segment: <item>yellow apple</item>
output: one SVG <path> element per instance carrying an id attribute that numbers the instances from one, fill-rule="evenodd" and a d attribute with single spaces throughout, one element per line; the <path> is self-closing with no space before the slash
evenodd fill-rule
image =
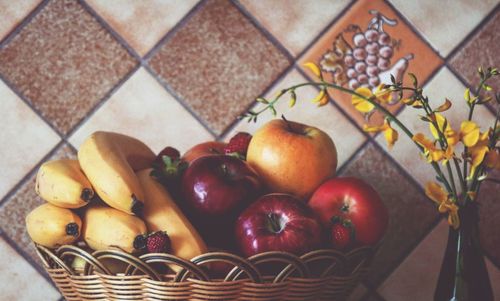
<path id="1" fill-rule="evenodd" d="M 258 173 L 271 192 L 291 193 L 305 201 L 324 181 L 334 176 L 337 164 L 337 154 L 334 142 L 326 133 L 315 127 L 302 124 L 295 122 L 275 119 L 262 126 L 254 135 L 249 145 L 247 153 L 247 161 Z"/>

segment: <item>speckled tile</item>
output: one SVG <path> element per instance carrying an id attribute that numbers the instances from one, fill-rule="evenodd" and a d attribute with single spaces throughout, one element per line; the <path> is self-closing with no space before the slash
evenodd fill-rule
<path id="1" fill-rule="evenodd" d="M 186 0 L 182 1 L 164 0 L 145 0 L 140 1 L 130 0 L 88 0 L 87 3 L 116 31 L 142 56 L 146 54 L 167 32 L 175 26 L 199 0 Z"/>
<path id="2" fill-rule="evenodd" d="M 422 34 L 439 52 L 444 57 L 450 53 L 483 19 L 495 6 L 499 2 L 495 0 L 484 0 L 480 1 L 468 0 L 458 1 L 448 0 L 439 2 L 440 8 L 436 8 L 436 2 L 432 0 L 411 1 L 399 0 L 390 0 L 398 10 L 404 14 L 409 20 Z"/>
<path id="3" fill-rule="evenodd" d="M 484 250 L 491 258 L 498 267 L 500 267 L 500 236 L 498 232 L 500 228 L 500 204 L 498 194 L 499 196 L 499 184 L 497 183 L 487 181 L 482 184 L 478 197 L 480 206 L 479 208 L 480 220 L 480 238 L 481 244 Z M 495 179 L 500 180 L 500 171 L 490 173 L 490 177 Z"/>
<path id="4" fill-rule="evenodd" d="M 367 280 L 371 285 L 378 285 L 396 267 L 399 262 L 420 240 L 438 216 L 438 212 L 434 205 L 426 199 L 425 195 L 397 169 L 393 163 L 378 149 L 374 145 L 370 144 L 358 154 L 343 172 L 342 176 L 354 176 L 364 180 L 373 186 L 380 195 L 389 212 L 390 220 L 388 230 L 370 268 Z"/>
<path id="5" fill-rule="evenodd" d="M 59 300 L 61 296 L 57 290 L 44 278 L 27 262 L 0 236 L 0 253 L 4 260 L 0 260 L 0 290 L 2 293 L 1 300 L 40 300 L 55 301 Z"/>
<path id="6" fill-rule="evenodd" d="M 488 271 L 489 276 L 492 287 L 493 292 L 494 300 L 500 300 L 500 269 L 496 267 L 493 263 L 487 259 L 485 259 L 486 264 Z"/>
<path id="7" fill-rule="evenodd" d="M 136 62 L 126 50 L 76 1 L 56 0 L 46 5 L 20 33 L 0 49 L 0 72 L 4 78 L 15 86 L 33 105 L 47 119 L 63 134 L 67 133 L 105 96 L 107 92 L 135 66 Z"/>
<path id="8" fill-rule="evenodd" d="M 498 50 L 500 46 L 500 8 L 496 12 L 491 18 L 466 44 L 463 48 L 458 51 L 450 60 L 450 65 L 473 87 L 477 86 L 479 82 L 479 77 L 477 70 L 479 66 L 488 67 L 495 67 L 500 68 L 500 57 L 498 54 Z M 490 82 L 492 86 L 497 92 L 500 91 L 500 77 L 496 77 Z"/>
<path id="9" fill-rule="evenodd" d="M 25 217 L 30 211 L 45 202 L 35 194 L 35 183 L 36 171 L 34 171 L 26 182 L 11 196 L 0 206 L 0 227 L 7 236 L 21 249 L 36 262 L 41 264 L 36 254 L 31 240 L 26 232 L 25 223 Z M 63 144 L 54 154 L 50 159 L 67 158 L 76 158 L 76 153 L 68 146 Z"/>
<path id="10" fill-rule="evenodd" d="M 388 278 L 378 289 L 378 292 L 388 301 L 404 300 L 409 301 L 432 300 L 434 295 L 434 291 L 437 283 L 445 250 L 447 243 L 449 227 L 448 223 L 443 220 L 426 237 L 408 256 L 403 262 Z M 416 277 L 416 275 L 425 275 L 425 277 Z"/>
<path id="11" fill-rule="evenodd" d="M 173 146 L 184 152 L 195 144 L 214 139 L 212 135 L 167 92 L 145 69 L 141 68 L 131 76 L 93 116 L 70 137 L 70 142 L 77 147 L 94 131 L 101 130 L 120 132 L 137 138 L 143 141 L 156 152 L 161 151 L 167 145 Z"/>
<path id="12" fill-rule="evenodd" d="M 452 106 L 449 111 L 443 113 L 444 116 L 449 119 L 449 124 L 456 130 L 458 130 L 462 121 L 467 119 L 468 113 L 468 107 L 463 99 L 463 95 L 465 88 L 457 78 L 444 66 L 424 88 L 424 94 L 428 96 L 432 107 L 437 107 L 443 103 L 446 97 L 452 101 Z M 426 182 L 435 180 L 435 173 L 433 168 L 421 157 L 418 149 L 412 140 L 400 130 L 400 139 L 388 153 L 418 182 L 423 186 Z M 414 133 L 420 132 L 425 134 L 427 137 L 431 137 L 431 135 L 428 123 L 421 121 L 418 116 L 422 114 L 422 111 L 407 106 L 397 117 L 406 125 L 408 129 Z M 477 122 L 483 130 L 493 125 L 494 116 L 485 106 L 478 106 L 475 111 L 473 120 Z M 379 135 L 376 140 L 383 148 L 387 150 L 387 144 L 383 135 Z M 462 150 L 457 147 L 457 154 Z"/>
<path id="13" fill-rule="evenodd" d="M 305 0 L 296 0 L 260 1 L 242 0 L 241 2 L 246 9 L 256 18 L 259 23 L 273 34 L 293 55 L 297 55 L 310 44 L 315 37 L 346 7 L 349 2 L 348 0 L 340 0 L 336 1 L 322 0 L 311 1 Z"/>
<path id="14" fill-rule="evenodd" d="M 0 111 L 4 113 L 0 121 L 0 143 L 1 147 L 0 168 L 0 200 L 4 198 L 7 193 L 60 141 L 58 135 L 44 122 L 8 87 L 0 79 Z"/>
<path id="15" fill-rule="evenodd" d="M 174 33 L 170 38 L 152 58 L 150 62 L 151 66 L 161 77 L 212 130 L 218 134 L 222 133 L 227 126 L 253 102 L 290 63 L 284 54 L 279 51 L 235 6 L 228 1 L 213 0 L 205 2 L 200 10 L 189 19 L 185 25 Z"/>
<path id="16" fill-rule="evenodd" d="M 318 107 L 310 102 L 318 93 L 317 89 L 310 87 L 305 87 L 297 90 L 297 103 L 293 108 L 289 108 L 288 104 L 290 97 L 289 95 L 284 95 L 276 107 L 278 113 L 277 117 L 273 117 L 270 111 L 262 114 L 256 123 L 245 120 L 241 120 L 226 136 L 225 140 L 229 140 L 235 133 L 241 131 L 253 133 L 264 124 L 274 118 L 280 118 L 282 113 L 289 120 L 295 121 L 314 126 L 326 132 L 332 139 L 335 143 L 338 155 L 338 167 L 342 166 L 347 159 L 359 148 L 366 139 L 365 137 L 337 108 L 330 104 L 322 107 Z M 292 70 L 281 80 L 276 83 L 273 87 L 265 96 L 268 99 L 272 99 L 281 89 L 307 81 L 298 71 Z M 252 109 L 257 111 L 264 106 L 261 104 L 256 104 Z"/>
<path id="17" fill-rule="evenodd" d="M 1 14 L 0 23 L 0 41 L 6 37 L 37 5 L 42 1 L 40 0 L 22 0 L 14 1 L 4 0 L 0 0 L 0 10 Z"/>
<path id="18" fill-rule="evenodd" d="M 348 81 L 365 82 L 366 87 L 375 88 L 379 83 L 390 83 L 391 73 L 397 79 L 402 77 L 405 83 L 410 82 L 408 78 L 401 76 L 410 72 L 416 74 L 421 82 L 425 82 L 428 77 L 443 63 L 437 54 L 411 30 L 404 20 L 400 19 L 394 10 L 384 0 L 360 0 L 355 3 L 299 60 L 302 69 L 305 62 L 315 62 L 321 66 L 326 80 L 347 87 L 351 87 Z M 382 114 L 377 112 L 373 114 L 367 123 L 363 114 L 357 111 L 351 103 L 351 96 L 337 90 L 331 90 L 331 94 L 336 102 L 361 126 L 366 123 L 373 125 L 378 125 L 382 123 Z M 389 106 L 390 112 L 396 112 L 400 104 Z M 305 71 L 314 78 L 309 69 Z M 347 63 L 355 64 L 353 69 Z M 381 51 L 387 60 L 380 55 Z M 369 38 L 364 39 L 362 33 Z M 357 42 L 353 42 L 356 35 Z M 352 61 L 345 60 L 350 57 Z M 370 73 L 371 80 L 367 77 Z M 353 59 L 354 55 L 358 59 Z"/>

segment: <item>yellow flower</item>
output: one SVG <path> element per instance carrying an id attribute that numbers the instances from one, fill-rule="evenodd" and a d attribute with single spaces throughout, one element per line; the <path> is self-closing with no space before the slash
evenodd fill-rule
<path id="1" fill-rule="evenodd" d="M 368 113 L 374 110 L 375 106 L 361 97 L 357 96 L 358 95 L 353 95 L 352 98 L 352 104 L 355 108 L 357 110 L 363 113 Z M 365 98 L 369 98 L 373 96 L 372 92 L 369 88 L 365 87 L 360 87 L 355 90 L 356 93 L 361 95 L 365 97 Z"/>
<path id="2" fill-rule="evenodd" d="M 445 153 L 443 150 L 439 149 L 435 146 L 435 142 L 434 142 L 426 137 L 425 136 L 425 135 L 421 133 L 416 133 L 412 138 L 412 140 L 416 142 L 424 148 L 424 153 L 428 160 L 428 162 L 437 162 L 445 158 Z"/>
<path id="3" fill-rule="evenodd" d="M 488 152 L 486 158 L 486 166 L 489 168 L 500 170 L 500 154 L 498 149 L 493 149 L 489 151 Z"/>
<path id="4" fill-rule="evenodd" d="M 392 128 L 388 120 L 386 118 L 383 125 L 379 126 L 372 126 L 364 125 L 363 129 L 367 132 L 384 132 L 384 135 L 386 140 L 388 144 L 390 150 L 398 139 L 399 134 L 396 130 Z"/>
<path id="5" fill-rule="evenodd" d="M 386 104 L 390 102 L 392 98 L 392 91 L 389 90 L 384 88 L 385 86 L 384 84 L 380 84 L 375 90 L 373 94 L 379 101 Z"/>
<path id="6" fill-rule="evenodd" d="M 488 144 L 489 142 L 489 131 L 483 132 L 485 133 L 480 134 L 479 138 L 477 142 L 474 146 L 468 148 L 468 155 L 470 155 L 471 159 L 471 166 L 470 175 L 468 176 L 472 177 L 473 176 L 475 172 L 477 167 L 482 163 L 485 157 L 489 150 Z"/>
<path id="7" fill-rule="evenodd" d="M 473 146 L 478 142 L 480 134 L 480 129 L 478 125 L 471 121 L 465 121 L 461 123 L 460 135 L 460 139 L 463 143 L 465 146 L 469 147 Z"/>
<path id="8" fill-rule="evenodd" d="M 308 62 L 303 65 L 303 66 L 308 68 L 316 77 L 321 78 L 322 78 L 321 72 L 320 68 L 314 63 L 312 62 Z"/>
<path id="9" fill-rule="evenodd" d="M 443 133 L 447 141 L 448 146 L 449 145 L 454 145 L 458 143 L 459 139 L 459 137 L 456 132 L 452 129 L 450 124 L 443 115 L 439 114 L 440 113 L 435 113 L 434 116 L 440 132 Z M 431 133 L 435 139 L 439 139 L 440 137 L 438 131 L 434 125 L 433 123 L 429 123 Z M 445 129 L 445 125 L 446 123 L 446 127 Z"/>
<path id="10" fill-rule="evenodd" d="M 313 103 L 318 104 L 318 106 L 321 106 L 326 104 L 327 102 L 328 104 L 328 96 L 326 92 L 326 89 L 322 88 L 320 91 L 313 100 L 310 101 Z"/>
<path id="11" fill-rule="evenodd" d="M 428 197 L 438 205 L 438 209 L 440 213 L 448 213 L 448 223 L 455 229 L 459 228 L 460 223 L 458 215 L 458 211 L 459 209 L 457 205 L 449 198 L 449 194 L 438 184 L 434 182 L 428 182 L 425 187 L 425 192 Z"/>

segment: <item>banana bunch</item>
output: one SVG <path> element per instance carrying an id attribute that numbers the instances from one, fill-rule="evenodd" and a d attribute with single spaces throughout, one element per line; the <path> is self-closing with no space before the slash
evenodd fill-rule
<path id="1" fill-rule="evenodd" d="M 171 253 L 188 260 L 207 251 L 207 247 L 195 229 L 177 206 L 167 190 L 151 176 L 151 167 L 156 156 L 150 148 L 137 139 L 117 133 L 100 131 L 94 133 L 85 140 L 78 151 L 78 160 L 64 159 L 50 161 L 41 165 L 36 176 L 36 192 L 40 197 L 48 202 L 33 210 L 26 218 L 27 231 L 34 242 L 49 248 L 56 248 L 62 245 L 75 243 L 80 239 L 84 241 L 87 247 L 97 251 L 112 248 L 118 248 L 129 253 L 143 252 L 146 246 L 148 233 L 156 231 L 166 231 L 171 241 Z M 75 269 L 83 265 L 76 260 Z"/>

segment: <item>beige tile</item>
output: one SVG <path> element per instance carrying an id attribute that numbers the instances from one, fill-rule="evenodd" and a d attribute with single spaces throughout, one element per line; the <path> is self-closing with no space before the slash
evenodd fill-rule
<path id="1" fill-rule="evenodd" d="M 248 11 L 290 51 L 295 55 L 299 54 L 342 10 L 350 2 L 346 0 L 339 0 L 335 1 L 323 0 L 310 1 L 306 0 L 297 0 L 259 1 L 243 0 L 241 2 Z"/>
<path id="2" fill-rule="evenodd" d="M 333 105 L 329 104 L 319 108 L 308 101 L 315 97 L 318 92 L 315 88 L 307 87 L 297 90 L 297 104 L 289 110 L 288 103 L 290 96 L 284 95 L 281 100 L 276 106 L 278 117 L 284 114 L 287 119 L 318 127 L 330 135 L 336 145 L 338 154 L 338 168 L 344 163 L 365 140 L 365 136 L 337 109 Z M 237 126 L 232 131 L 226 135 L 226 141 L 239 131 L 245 131 L 253 134 L 258 128 L 270 120 L 274 118 L 269 110 L 258 117 L 257 123 L 249 123 L 245 120 L 241 120 Z M 267 99 L 272 99 L 281 89 L 289 87 L 293 85 L 308 81 L 294 69 L 277 83 L 266 96 Z M 259 104 L 252 109 L 256 111 L 263 106 Z"/>
<path id="3" fill-rule="evenodd" d="M 463 98 L 465 88 L 457 78 L 444 66 L 436 75 L 424 88 L 424 94 L 428 96 L 432 107 L 436 107 L 443 103 L 446 97 L 450 99 L 453 104 L 450 110 L 443 114 L 449 120 L 450 124 L 455 130 L 459 130 L 461 122 L 467 119 L 469 110 Z M 388 153 L 392 156 L 422 185 L 435 179 L 435 173 L 431 165 L 421 158 L 419 151 L 411 139 L 400 130 L 400 139 Z M 430 138 L 431 134 L 428 125 L 417 117 L 425 112 L 407 106 L 397 117 L 414 133 L 421 132 Z M 477 122 L 483 130 L 492 125 L 494 118 L 493 114 L 483 106 L 476 107 L 473 120 Z M 386 142 L 383 135 L 379 135 L 375 140 L 387 150 Z M 462 150 L 457 149 L 457 154 Z M 442 167 L 442 171 L 446 170 Z"/>
<path id="4" fill-rule="evenodd" d="M 8 87 L 0 79 L 0 111 L 4 113 L 0 122 L 0 146 L 2 144 L 0 162 L 0 199 L 31 170 L 33 166 L 39 162 L 60 140 L 59 136 L 47 125 Z"/>
<path id="5" fill-rule="evenodd" d="M 469 32 L 474 29 L 493 8 L 499 2 L 495 0 L 488 0 L 478 1 L 470 0 L 458 1 L 448 0 L 442 1 L 424 0 L 418 1 L 396 0 L 390 0 L 396 7 L 401 12 L 406 16 L 409 20 L 438 51 L 443 56 L 445 56 L 464 39 Z"/>
<path id="6" fill-rule="evenodd" d="M 142 140 L 156 152 L 168 145 L 178 148 L 181 152 L 186 150 L 191 146 L 197 143 L 213 139 L 209 132 L 196 120 L 143 68 L 140 68 L 89 120 L 70 137 L 70 141 L 74 146 L 78 147 L 86 137 L 96 130 L 114 131 L 130 135 Z"/>
<path id="7" fill-rule="evenodd" d="M 42 0 L 20 0 L 14 1 L 4 0 L 0 0 L 0 10 L 1 14 L 0 23 L 0 41 L 13 30 Z"/>
<path id="8" fill-rule="evenodd" d="M 397 300 L 418 301 L 423 300 L 432 300 L 434 294 L 435 286 L 437 282 L 447 241 L 449 225 L 443 219 L 410 254 L 403 262 L 388 278 L 379 288 L 377 292 L 388 301 Z"/>
<path id="9" fill-rule="evenodd" d="M 0 259 L 0 282 L 1 300 L 40 300 L 55 301 L 60 298 L 59 292 L 13 249 L 0 236 L 0 254 L 2 255 Z"/>
<path id="10" fill-rule="evenodd" d="M 485 260 L 490 280 L 492 287 L 494 298 L 494 300 L 500 300 L 500 269 L 499 269 L 489 260 L 485 258 Z"/>
<path id="11" fill-rule="evenodd" d="M 181 1 L 169 0 L 147 0 L 143 1 L 125 0 L 89 0 L 87 1 L 98 14 L 102 17 L 142 56 L 146 54 L 167 32 L 175 26 L 198 1 L 196 0 L 185 0 Z"/>

